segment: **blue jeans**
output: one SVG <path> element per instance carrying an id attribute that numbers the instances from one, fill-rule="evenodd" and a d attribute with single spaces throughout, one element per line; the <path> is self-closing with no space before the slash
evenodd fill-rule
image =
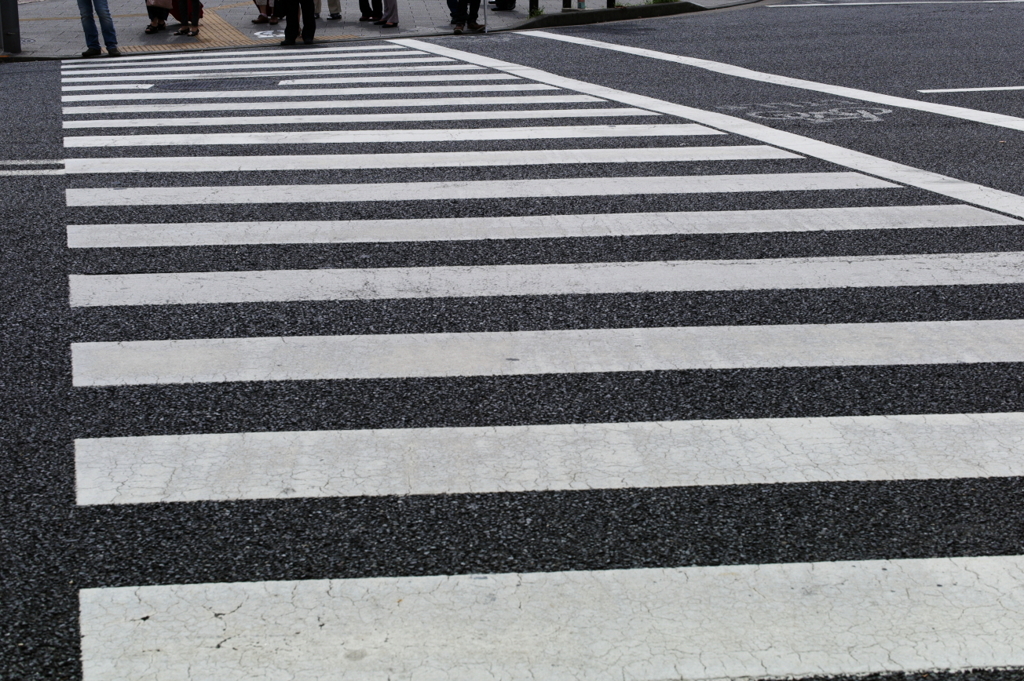
<path id="1" fill-rule="evenodd" d="M 87 45 L 91 49 L 100 49 L 99 37 L 93 15 L 93 11 L 98 17 L 105 44 L 108 50 L 117 47 L 117 39 L 107 0 L 77 0 L 81 16 L 82 25 Z"/>

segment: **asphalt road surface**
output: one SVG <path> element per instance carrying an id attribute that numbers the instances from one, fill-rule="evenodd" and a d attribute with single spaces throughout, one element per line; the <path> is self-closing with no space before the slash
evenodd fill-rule
<path id="1" fill-rule="evenodd" d="M 909 4 L 795 3 L 547 32 L 353 44 L 314 49 L 211 52 L 0 66 L 0 214 L 4 253 L 2 679 L 168 680 L 295 679 L 830 679 L 1009 681 L 1024 676 L 1024 143 L 1024 82 L 1018 69 L 1022 4 L 965 2 Z"/>

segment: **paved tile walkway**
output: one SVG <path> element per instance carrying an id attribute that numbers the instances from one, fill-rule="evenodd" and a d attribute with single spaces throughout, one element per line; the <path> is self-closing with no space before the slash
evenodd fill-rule
<path id="1" fill-rule="evenodd" d="M 121 49 L 124 53 L 267 45 L 276 45 L 283 37 L 284 21 L 275 26 L 250 23 L 259 14 L 251 0 L 207 0 L 199 38 L 172 35 L 177 23 L 168 23 L 170 30 L 152 35 L 143 32 L 148 20 L 144 0 L 109 0 Z M 23 57 L 77 57 L 85 46 L 76 0 L 21 0 L 19 4 Z M 342 0 L 342 21 L 318 20 L 316 41 L 327 41 L 434 35 L 451 33 L 450 17 L 445 0 L 399 0 L 400 25 L 398 29 L 384 29 L 365 22 L 358 22 L 359 12 L 356 0 Z M 528 21 L 528 0 L 518 0 L 515 10 L 503 12 L 489 11 L 487 19 L 490 31 L 514 28 Z M 740 4 L 750 0 L 699 0 L 700 5 L 710 8 Z M 561 12 L 562 0 L 540 0 L 540 7 L 547 14 Z M 604 7 L 604 0 L 590 0 L 591 8 Z M 643 4 L 644 0 L 620 0 L 620 4 Z M 323 0 L 323 16 L 327 17 L 327 2 Z"/>

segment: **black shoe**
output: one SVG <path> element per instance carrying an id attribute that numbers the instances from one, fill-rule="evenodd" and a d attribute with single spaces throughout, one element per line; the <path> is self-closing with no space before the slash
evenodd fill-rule
<path id="1" fill-rule="evenodd" d="M 282 46 L 293 46 L 297 43 L 296 42 L 295 40 L 284 40 L 280 42 L 281 47 Z"/>
<path id="2" fill-rule="evenodd" d="M 82 57 L 87 58 L 99 56 L 102 54 L 102 50 L 99 48 L 89 48 L 82 53 Z"/>
<path id="3" fill-rule="evenodd" d="M 313 44 L 314 43 L 314 39 L 307 39 L 303 38 L 303 43 L 307 45 Z"/>
<path id="4" fill-rule="evenodd" d="M 378 26 L 382 25 L 386 23 L 383 19 L 372 22 L 374 23 L 372 24 L 374 25 L 378 25 Z"/>
<path id="5" fill-rule="evenodd" d="M 340 20 L 341 18 L 341 14 L 339 13 L 337 14 L 330 14 L 328 18 L 330 20 Z"/>
<path id="6" fill-rule="evenodd" d="M 314 14 L 314 19 L 318 20 L 321 19 L 321 15 L 318 13 L 316 14 Z"/>
<path id="7" fill-rule="evenodd" d="M 108 48 L 107 53 L 108 57 L 118 57 L 122 56 L 122 54 L 117 47 L 112 48 Z"/>
<path id="8" fill-rule="evenodd" d="M 459 23 L 455 25 L 454 30 L 454 34 L 459 35 L 463 34 L 464 28 L 464 24 L 460 23 Z"/>

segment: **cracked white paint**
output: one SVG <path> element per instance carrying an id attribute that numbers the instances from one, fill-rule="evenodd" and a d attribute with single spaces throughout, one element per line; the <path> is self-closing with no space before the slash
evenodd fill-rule
<path id="1" fill-rule="evenodd" d="M 190 127 L 309 124 L 318 123 L 389 123 L 488 120 L 563 119 L 582 119 L 600 117 L 620 117 L 657 116 L 661 114 L 631 107 L 605 108 L 576 109 L 447 111 L 427 112 L 359 114 L 337 114 L 192 117 L 182 118 L 175 117 L 85 120 L 65 121 L 62 126 L 66 129 L 158 127 Z M 309 169 L 319 169 L 315 165 Z"/>
<path id="2" fill-rule="evenodd" d="M 761 419 L 488 427 L 206 434 L 80 439 L 75 441 L 77 501 L 80 505 L 284 498 L 477 493 L 883 480 L 977 478 L 1024 475 L 1024 413 Z"/>
<path id="3" fill-rule="evenodd" d="M 660 148 L 632 148 L 438 152 L 412 153 L 268 156 L 172 157 L 139 158 L 135 157 L 68 159 L 66 167 L 69 174 L 138 172 L 211 172 L 357 169 L 500 166 L 599 163 L 652 163 L 737 160 L 797 159 L 802 157 L 764 145 L 744 146 L 676 147 Z M 625 110 L 599 109 L 599 116 Z M 497 113 L 507 114 L 514 112 L 500 111 L 495 113 L 487 112 L 489 118 L 498 118 Z M 544 114 L 550 111 L 534 110 L 525 113 Z"/>
<path id="4" fill-rule="evenodd" d="M 407 129 L 370 130 L 221 133 L 200 133 L 189 135 L 190 145 L 314 144 L 428 142 L 456 142 L 471 141 L 600 138 L 711 135 L 725 134 L 697 124 L 674 124 L 559 126 L 486 128 Z M 96 147 L 173 146 L 181 145 L 181 136 L 170 134 L 78 136 L 64 138 L 65 148 Z M 69 203 L 68 205 L 93 205 Z M 81 191 L 104 191 L 99 189 Z"/>
<path id="5" fill-rule="evenodd" d="M 554 681 L 693 680 L 1024 665 L 1024 556 L 537 573 L 154 586 L 82 590 L 80 594 L 84 681 L 181 681 L 397 679 L 460 681 L 537 679 Z"/>
<path id="6" fill-rule="evenodd" d="M 369 220 L 110 224 L 69 225 L 67 229 L 69 248 L 86 248 L 305 243 L 345 243 L 575 237 L 661 234 L 749 233 L 968 227 L 1024 224 L 1012 218 L 964 205 L 915 206 L 719 211 L 670 212 L 454 218 Z M 78 159 L 68 159 L 65 163 L 74 164 Z"/>
<path id="7" fill-rule="evenodd" d="M 439 85 L 385 86 L 330 88 L 256 90 L 239 89 L 224 91 L 193 91 L 96 94 L 82 95 L 63 95 L 60 100 L 65 103 L 73 102 L 163 100 L 220 99 L 244 98 L 249 99 L 307 97 L 361 96 L 387 94 L 438 94 Z M 330 79 L 335 82 L 356 83 L 383 82 L 411 82 L 412 77 L 418 80 L 518 80 L 517 75 L 491 74 L 444 75 L 425 77 L 382 76 Z M 525 83 L 514 85 L 493 84 L 479 85 L 444 85 L 443 90 L 448 93 L 489 92 L 508 92 L 554 90 L 559 88 L 539 83 Z"/>
<path id="8" fill-rule="evenodd" d="M 281 110 L 320 109 L 421 107 L 561 104 L 605 102 L 605 100 L 587 95 L 570 95 L 524 96 L 431 97 L 382 99 L 290 101 L 278 102 L 195 102 L 184 104 L 101 105 L 64 107 L 62 113 L 66 115 L 82 115 L 122 113 L 166 113 L 251 110 L 258 111 Z M 131 85 L 109 87 L 135 87 Z"/>
<path id="9" fill-rule="evenodd" d="M 858 173 L 823 172 L 738 175 L 708 175 L 641 177 L 593 177 L 566 179 L 547 179 L 302 185 L 174 187 L 66 189 L 67 206 L 179 205 L 190 200 L 206 204 L 326 203 L 345 202 L 451 200 L 587 196 L 656 195 L 748 192 L 894 188 L 898 186 Z M 527 128 L 507 128 L 519 131 Z M 433 130 L 418 131 L 433 134 Z M 322 132 L 324 136 L 336 133 Z M 607 126 L 613 128 L 630 126 Z"/>
<path id="10" fill-rule="evenodd" d="M 73 386 L 82 386 L 297 380 L 509 375 L 738 368 L 1024 362 L 1024 320 L 989 320 L 983 321 L 607 329 L 344 336 L 301 336 L 72 343 Z"/>
<path id="11" fill-rule="evenodd" d="M 610 294 L 689 291 L 714 291 L 864 287 L 930 286 L 1024 283 L 1024 252 L 986 253 L 698 261 L 602 263 L 444 267 L 281 270 L 68 276 L 71 307 L 98 306 L 202 304 L 257 302 L 360 300 L 417 298 Z"/>

